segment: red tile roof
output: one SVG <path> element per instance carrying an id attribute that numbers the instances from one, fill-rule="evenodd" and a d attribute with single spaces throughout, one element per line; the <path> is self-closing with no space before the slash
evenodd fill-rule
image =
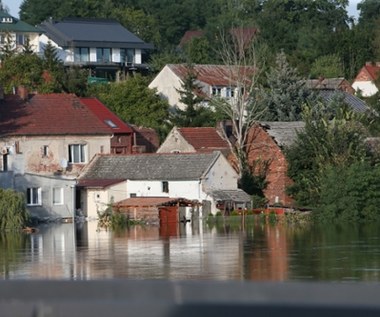
<path id="1" fill-rule="evenodd" d="M 378 78 L 380 69 L 380 66 L 376 65 L 365 65 L 364 67 L 370 76 L 371 76 L 372 80 L 376 80 Z"/>
<path id="2" fill-rule="evenodd" d="M 205 152 L 224 149 L 229 149 L 229 145 L 227 141 L 222 138 L 215 128 L 211 127 L 189 127 L 187 128 L 177 128 L 180 134 L 186 139 L 188 143 L 192 145 L 197 152 Z"/>
<path id="3" fill-rule="evenodd" d="M 81 102 L 79 98 L 72 94 L 38 94 L 25 101 L 14 95 L 6 96 L 5 100 L 0 104 L 0 135 L 99 135 L 110 135 L 109 129 Z"/>
<path id="4" fill-rule="evenodd" d="M 81 102 L 87 106 L 104 124 L 108 128 L 109 128 L 112 133 L 133 133 L 132 128 L 128 124 L 123 121 L 115 114 L 108 108 L 96 98 L 80 98 Z"/>
<path id="5" fill-rule="evenodd" d="M 207 84 L 211 86 L 218 86 L 227 87 L 236 85 L 235 82 L 239 77 L 249 79 L 254 73 L 254 67 L 242 67 L 223 65 L 206 65 L 196 64 L 194 66 L 194 70 L 197 75 L 198 80 Z M 167 65 L 179 78 L 184 79 L 188 73 L 188 69 L 186 64 L 169 64 Z"/>

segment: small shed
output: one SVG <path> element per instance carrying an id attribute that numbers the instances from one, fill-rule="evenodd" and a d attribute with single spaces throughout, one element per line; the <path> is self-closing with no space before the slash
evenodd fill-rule
<path id="1" fill-rule="evenodd" d="M 113 204 L 113 208 L 115 212 L 124 213 L 129 219 L 136 220 L 141 220 L 151 222 L 156 222 L 161 224 L 172 223 L 177 223 L 185 219 L 190 220 L 193 209 L 197 207 L 198 203 L 184 198 L 156 197 L 132 197 Z"/>
<path id="2" fill-rule="evenodd" d="M 252 200 L 251 196 L 239 188 L 235 190 L 216 190 L 211 193 L 211 195 L 217 202 L 217 207 L 223 214 L 228 215 L 231 211 L 236 210 L 241 210 L 250 209 Z"/>

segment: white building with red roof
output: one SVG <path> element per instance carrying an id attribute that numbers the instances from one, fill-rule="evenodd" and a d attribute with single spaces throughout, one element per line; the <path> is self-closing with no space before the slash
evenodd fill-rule
<path id="1" fill-rule="evenodd" d="M 129 132 L 127 126 L 121 126 L 122 122 L 102 104 L 97 101 L 88 101 L 82 103 L 81 99 L 71 94 L 38 94 L 34 95 L 22 94 L 23 99 L 17 95 L 8 95 L 2 100 L 0 110 L 0 187 L 5 188 L 11 188 L 17 191 L 25 193 L 27 208 L 32 216 L 39 218 L 71 218 L 75 216 L 75 210 L 82 208 L 80 201 L 76 199 L 76 180 L 81 171 L 97 153 L 111 154 L 111 140 L 116 129 L 102 119 L 108 118 L 114 124 L 119 125 L 122 131 Z M 92 109 L 92 105 L 86 104 L 96 102 L 97 110 Z M 96 116 L 101 113 L 101 117 Z"/>
<path id="2" fill-rule="evenodd" d="M 193 70 L 197 76 L 196 84 L 201 88 L 200 92 L 196 92 L 205 99 L 205 105 L 213 97 L 219 97 L 229 99 L 237 98 L 238 93 L 238 87 L 242 85 L 237 82 L 242 79 L 249 80 L 254 71 L 254 67 L 239 67 L 228 65 L 205 65 L 195 64 Z M 182 85 L 189 71 L 187 64 L 168 64 L 161 70 L 149 85 L 149 88 L 156 89 L 157 93 L 163 98 L 167 100 L 172 107 L 177 107 L 182 110 L 186 109 L 186 105 L 180 102 L 181 96 L 179 91 L 183 90 Z"/>
<path id="3" fill-rule="evenodd" d="M 376 81 L 380 74 L 380 62 L 377 62 L 374 64 L 368 61 L 360 70 L 353 83 L 352 86 L 355 89 L 356 93 L 360 93 L 364 97 L 369 97 L 375 95 L 379 90 L 378 85 L 377 87 Z"/>

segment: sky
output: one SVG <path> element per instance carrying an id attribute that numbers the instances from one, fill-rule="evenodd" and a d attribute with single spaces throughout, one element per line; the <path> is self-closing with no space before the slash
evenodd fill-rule
<path id="1" fill-rule="evenodd" d="M 2 3 L 10 9 L 10 14 L 15 17 L 17 18 L 18 17 L 19 7 L 21 4 L 23 0 L 2 0 Z M 357 13 L 356 9 L 357 3 L 358 3 L 362 0 L 350 0 L 348 10 L 349 16 L 355 16 L 357 19 Z"/>

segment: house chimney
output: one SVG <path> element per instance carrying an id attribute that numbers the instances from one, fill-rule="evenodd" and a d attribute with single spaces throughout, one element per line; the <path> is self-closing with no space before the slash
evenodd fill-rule
<path id="1" fill-rule="evenodd" d="M 372 62 L 370 61 L 368 61 L 364 64 L 367 66 L 371 66 L 372 64 Z"/>
<path id="2" fill-rule="evenodd" d="M 380 67 L 380 62 L 376 62 L 376 66 L 379 67 Z"/>
<path id="3" fill-rule="evenodd" d="M 29 96 L 29 94 L 28 89 L 24 86 L 19 86 L 17 89 L 17 93 L 19 97 L 23 100 L 27 100 Z"/>

